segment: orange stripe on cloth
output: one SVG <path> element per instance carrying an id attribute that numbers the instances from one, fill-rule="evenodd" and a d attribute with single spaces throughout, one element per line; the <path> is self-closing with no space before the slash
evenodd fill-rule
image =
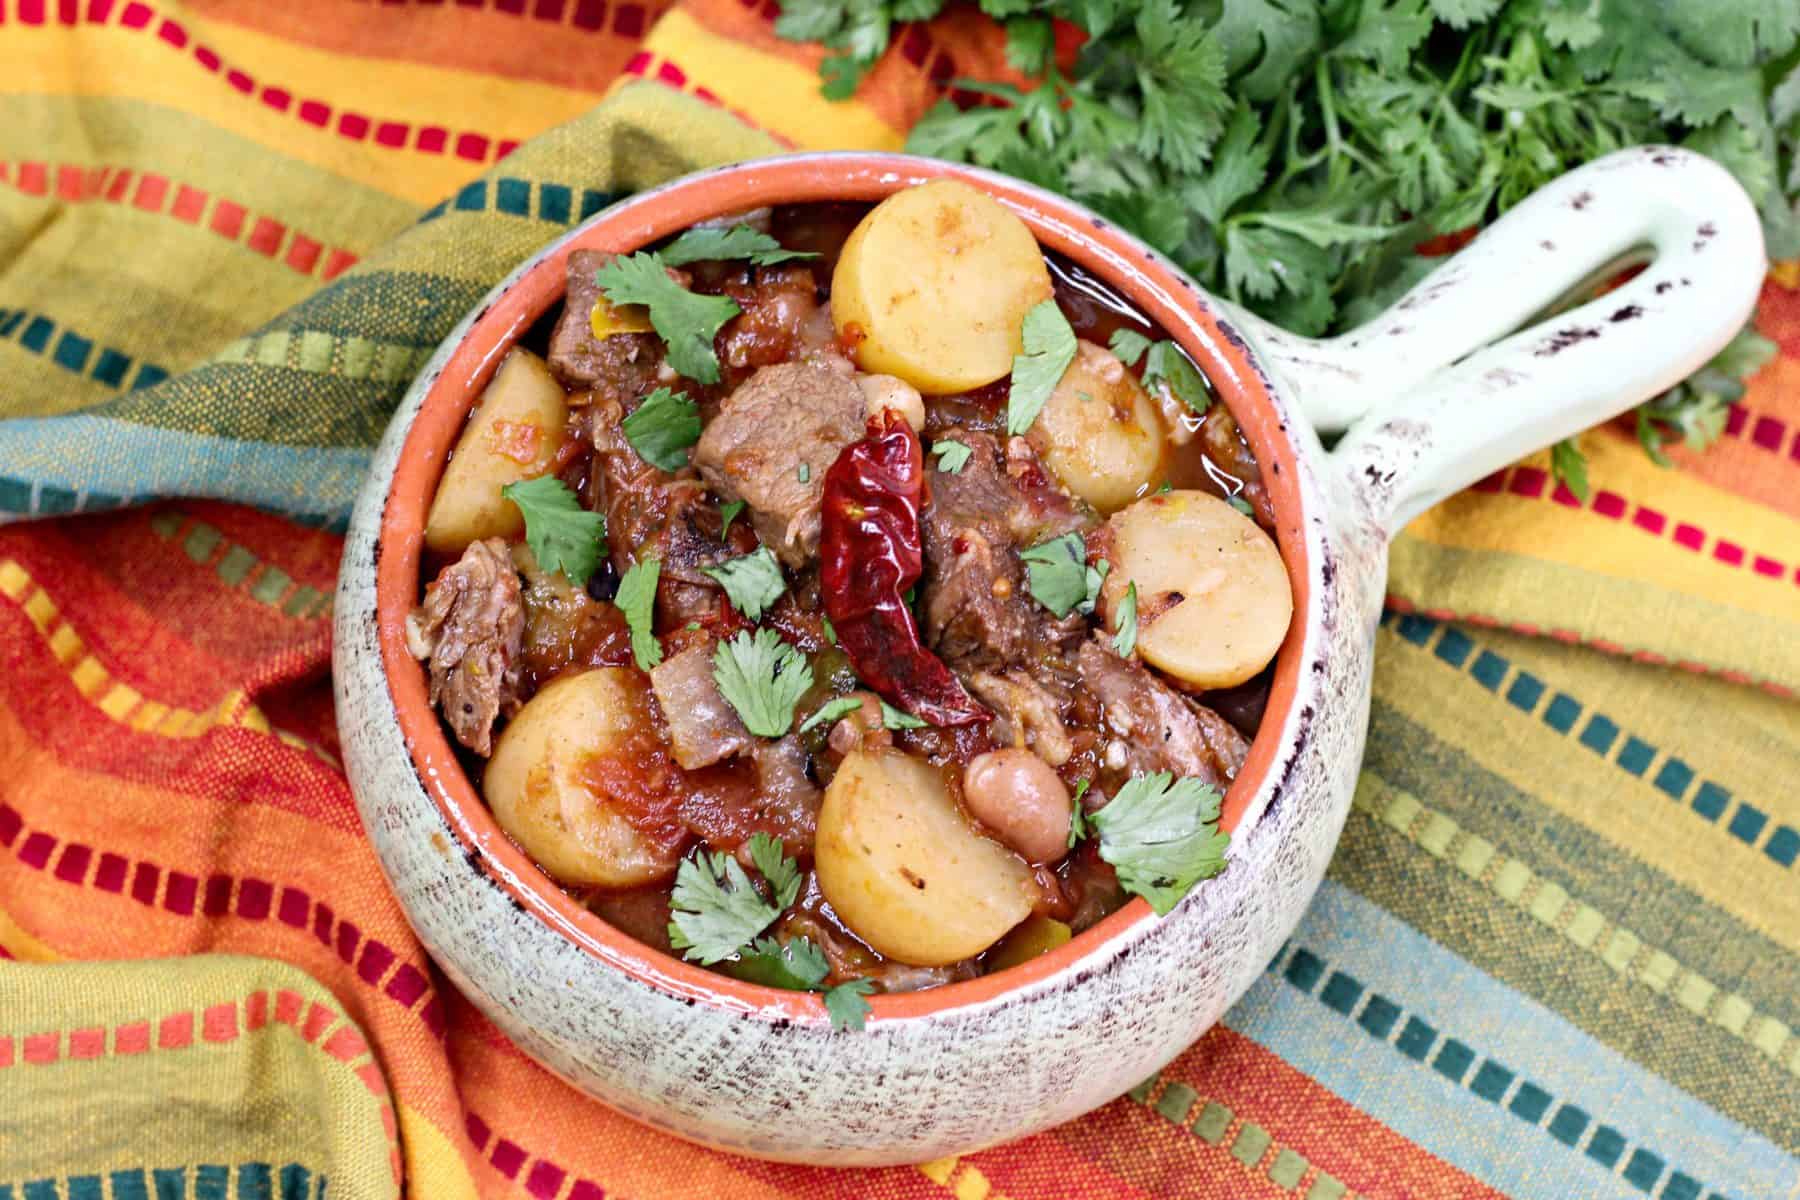
<path id="1" fill-rule="evenodd" d="M 340 246 L 331 246 L 293 229 L 272 217 L 252 212 L 247 206 L 159 173 L 118 166 L 95 166 L 27 160 L 0 162 L 0 184 L 7 184 L 27 195 L 53 197 L 65 204 L 104 202 L 123 205 L 205 229 L 235 244 L 240 244 L 269 258 L 280 252 L 280 262 L 302 275 L 329 281 L 360 260 L 355 252 Z"/>
<path id="2" fill-rule="evenodd" d="M 245 4 L 232 0 L 186 0 L 186 7 L 211 19 L 346 55 L 413 62 L 600 93 L 611 83 L 672 0 L 458 0 L 454 3 L 394 0 L 297 4 Z"/>
<path id="3" fill-rule="evenodd" d="M 22 958 L 46 957 L 18 944 L 7 929 L 16 925 L 53 956 L 89 959 L 160 957 L 205 951 L 251 954 L 291 962 L 325 984 L 373 1041 L 394 1085 L 420 1120 L 453 1132 L 461 1119 L 445 1048 L 446 1014 L 429 967 L 355 826 L 334 830 L 288 811 L 243 801 L 279 796 L 279 779 L 214 782 L 208 799 L 141 782 L 124 782 L 60 763 L 0 705 L 0 889 L 9 910 L 0 924 L 0 940 Z M 351 807 L 341 776 L 333 776 L 340 808 Z"/>
<path id="4" fill-rule="evenodd" d="M 1729 409 L 1722 437 L 1702 451 L 1678 443 L 1663 450 L 1674 466 L 1712 486 L 1800 520 L 1800 358 L 1784 357 L 1772 361 L 1750 381 L 1743 401 Z M 1620 424 L 1606 427 L 1612 439 L 1636 446 L 1633 428 Z"/>
<path id="5" fill-rule="evenodd" d="M 415 128 L 408 123 L 387 121 L 340 109 L 324 99 L 294 94 L 277 82 L 251 75 L 244 65 L 227 61 L 206 38 L 205 33 L 141 0 L 101 0 L 83 7 L 72 5 L 57 9 L 62 24 L 69 26 L 94 25 L 134 31 L 191 60 L 194 69 L 221 76 L 232 89 L 247 98 L 256 97 L 269 109 L 320 129 L 332 129 L 341 137 L 390 149 L 435 153 L 448 152 L 474 163 L 492 162 L 503 156 L 518 144 L 481 131 Z M 34 11 L 30 5 L 21 5 L 14 18 L 20 26 L 49 25 L 41 6 Z"/>

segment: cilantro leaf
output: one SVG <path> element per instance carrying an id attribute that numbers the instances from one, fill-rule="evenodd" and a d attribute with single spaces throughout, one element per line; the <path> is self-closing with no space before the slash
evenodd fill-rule
<path id="1" fill-rule="evenodd" d="M 673 266 L 700 261 L 717 261 L 746 259 L 758 265 L 772 265 L 790 260 L 816 258 L 817 252 L 795 251 L 783 248 L 777 240 L 740 223 L 729 228 L 689 228 L 658 253 L 665 264 Z"/>
<path id="2" fill-rule="evenodd" d="M 647 306 L 652 326 L 668 346 L 668 364 L 681 375 L 709 384 L 719 382 L 721 369 L 713 348 L 713 339 L 721 327 L 741 310 L 730 297 L 698 295 L 671 279 L 662 260 L 654 253 L 639 252 L 614 258 L 598 270 L 596 280 L 610 303 L 617 305 L 639 304 Z"/>
<path id="3" fill-rule="evenodd" d="M 861 1031 L 871 1007 L 865 997 L 873 991 L 873 982 L 865 977 L 838 984 L 825 993 L 824 1000 L 831 1023 L 835 1030 Z"/>
<path id="4" fill-rule="evenodd" d="M 809 937 L 797 936 L 784 942 L 766 934 L 738 952 L 736 959 L 727 963 L 726 968 L 733 976 L 749 982 L 787 990 L 813 991 L 829 974 L 829 964 L 821 949 Z"/>
<path id="5" fill-rule="evenodd" d="M 889 730 L 898 730 L 924 728 L 927 723 L 923 720 L 891 705 L 886 700 L 879 700 L 884 727 Z"/>
<path id="6" fill-rule="evenodd" d="M 832 698 L 823 704 L 799 726 L 798 732 L 805 733 L 820 725 L 833 723 L 862 707 L 862 700 L 857 697 L 844 696 Z"/>
<path id="7" fill-rule="evenodd" d="M 698 441 L 702 428 L 697 405 L 692 399 L 663 387 L 652 391 L 632 413 L 624 418 L 622 427 L 627 439 L 638 455 L 653 466 L 672 473 L 688 465 L 688 449 Z"/>
<path id="8" fill-rule="evenodd" d="M 948 474 L 960 474 L 971 458 L 972 449 L 963 443 L 951 440 L 936 440 L 932 444 L 930 453 L 937 458 L 937 469 Z"/>
<path id="9" fill-rule="evenodd" d="M 670 946 L 684 952 L 684 958 L 709 966 L 735 954 L 779 917 L 781 909 L 764 900 L 735 858 L 727 852 L 701 850 L 680 862 L 671 896 Z"/>
<path id="10" fill-rule="evenodd" d="M 1066 847 L 1072 850 L 1092 833 L 1086 809 L 1082 806 L 1082 798 L 1089 789 L 1092 779 L 1084 778 L 1078 781 L 1072 797 L 1071 816 L 1071 824 Z"/>
<path id="11" fill-rule="evenodd" d="M 1114 649 L 1121 657 L 1130 658 L 1135 649 L 1138 632 L 1138 600 L 1135 580 L 1129 583 L 1124 599 L 1121 602 L 1117 618 L 1118 629 L 1113 640 Z"/>
<path id="12" fill-rule="evenodd" d="M 524 516 L 526 541 L 541 567 L 547 571 L 559 571 L 575 585 L 585 585 L 606 550 L 604 515 L 584 510 L 574 492 L 555 477 L 547 475 L 509 484 L 500 489 L 503 497 L 513 502 Z"/>
<path id="13" fill-rule="evenodd" d="M 641 670 L 648 671 L 662 662 L 663 650 L 653 631 L 654 604 L 660 572 L 660 560 L 654 556 L 647 556 L 628 568 L 622 577 L 613 602 L 625 616 L 629 630 L 634 659 Z"/>
<path id="14" fill-rule="evenodd" d="M 828 617 L 821 615 L 820 619 L 822 632 L 828 644 L 836 646 L 838 642 L 835 630 Z"/>
<path id="15" fill-rule="evenodd" d="M 702 567 L 703 572 L 720 583 L 734 607 L 752 622 L 759 621 L 763 615 L 784 593 L 787 585 L 779 563 L 767 546 L 760 546 L 753 553 L 728 560 L 717 565 Z"/>
<path id="16" fill-rule="evenodd" d="M 1027 566 L 1029 590 L 1034 598 L 1059 619 L 1065 617 L 1085 600 L 1088 594 L 1086 572 L 1086 543 L 1078 533 L 1068 533 L 1020 551 L 1020 556 Z"/>
<path id="17" fill-rule="evenodd" d="M 720 509 L 722 522 L 720 536 L 720 541 L 725 541 L 732 523 L 746 506 L 746 502 L 742 500 L 735 500 L 722 505 Z"/>
<path id="18" fill-rule="evenodd" d="M 1159 340 L 1148 347 L 1142 380 L 1148 388 L 1165 387 L 1197 415 L 1204 415 L 1210 406 L 1212 397 L 1210 387 L 1205 378 L 1175 343 L 1168 340 Z"/>
<path id="19" fill-rule="evenodd" d="M 770 885 L 776 908 L 784 909 L 793 904 L 798 895 L 801 879 L 800 869 L 795 861 L 787 856 L 782 841 L 764 832 L 755 832 L 748 840 L 747 846 L 752 862 Z"/>
<path id="20" fill-rule="evenodd" d="M 1151 338 L 1135 330 L 1123 326 L 1114 331 L 1109 341 L 1109 347 L 1115 356 L 1128 367 L 1137 365 L 1153 342 Z"/>
<path id="21" fill-rule="evenodd" d="M 1197 882 L 1223 871 L 1229 836 L 1216 830 L 1222 796 L 1216 789 L 1190 776 L 1176 780 L 1167 772 L 1133 776 L 1104 806 L 1088 815 L 1088 824 L 1100 834 L 1100 856 L 1114 866 L 1124 890 L 1146 898 L 1159 915 L 1167 915 Z"/>
<path id="22" fill-rule="evenodd" d="M 714 679 L 723 696 L 732 706 L 752 734 L 764 737 L 782 737 L 789 731 L 797 702 L 814 684 L 813 670 L 798 650 L 783 641 L 773 629 L 742 630 L 732 639 L 719 643 L 714 652 Z"/>
<path id="23" fill-rule="evenodd" d="M 1573 439 L 1565 439 L 1553 445 L 1551 453 L 1551 472 L 1554 478 L 1565 484 L 1577 499 L 1585 503 L 1591 494 L 1587 474 L 1587 459 Z"/>
<path id="24" fill-rule="evenodd" d="M 1235 494 L 1226 498 L 1227 502 L 1235 509 L 1246 517 L 1254 518 L 1254 509 L 1250 502 L 1240 494 Z"/>
<path id="25" fill-rule="evenodd" d="M 1008 434 L 1015 436 L 1023 435 L 1034 422 L 1075 356 L 1077 344 L 1073 330 L 1053 299 L 1047 299 L 1030 308 L 1023 320 L 1023 352 L 1014 358 L 1006 422 Z"/>

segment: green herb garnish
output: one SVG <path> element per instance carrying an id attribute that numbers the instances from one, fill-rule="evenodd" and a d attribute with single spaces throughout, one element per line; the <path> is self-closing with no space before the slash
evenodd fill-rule
<path id="1" fill-rule="evenodd" d="M 771 265 L 790 260 L 816 258 L 817 253 L 787 250 L 771 236 L 741 224 L 726 228 L 690 228 L 657 253 L 665 264 L 675 266 L 701 261 L 717 261 L 746 259 L 758 265 Z"/>
<path id="2" fill-rule="evenodd" d="M 1198 881 L 1215 875 L 1224 868 L 1229 836 L 1216 828 L 1222 797 L 1215 788 L 1189 776 L 1176 780 L 1167 772 L 1133 776 L 1105 805 L 1087 816 L 1087 824 L 1100 835 L 1100 856 L 1114 866 L 1124 890 L 1144 897 L 1160 915 L 1166 915 Z"/>
<path id="3" fill-rule="evenodd" d="M 948 474 L 960 474 L 971 458 L 972 449 L 963 443 L 949 440 L 940 440 L 932 442 L 931 453 L 937 460 L 937 469 Z"/>
<path id="4" fill-rule="evenodd" d="M 828 700 L 799 726 L 798 732 L 805 733 L 820 725 L 832 723 L 862 707 L 861 698 L 845 696 Z"/>
<path id="5" fill-rule="evenodd" d="M 739 516 L 746 506 L 746 502 L 742 500 L 735 500 L 722 505 L 720 509 L 722 521 L 720 537 L 720 541 L 726 541 L 729 529 L 734 520 Z"/>
<path id="6" fill-rule="evenodd" d="M 1121 657 L 1130 658 L 1135 648 L 1138 632 L 1138 599 L 1135 581 L 1130 582 L 1117 614 L 1118 629 L 1113 641 L 1114 648 Z"/>
<path id="7" fill-rule="evenodd" d="M 714 679 L 725 699 L 731 704 L 750 732 L 760 737 L 784 737 L 792 724 L 795 705 L 814 683 L 812 668 L 800 652 L 782 640 L 773 629 L 743 630 L 730 640 L 721 642 L 714 651 Z"/>
<path id="8" fill-rule="evenodd" d="M 574 492 L 554 476 L 547 475 L 506 485 L 501 490 L 502 496 L 515 504 L 524 517 L 526 542 L 544 571 L 559 571 L 578 587 L 586 584 L 606 550 L 604 515 L 584 510 Z"/>
<path id="9" fill-rule="evenodd" d="M 634 660 L 639 668 L 647 672 L 659 664 L 663 658 L 662 648 L 653 631 L 654 603 L 660 572 L 660 559 L 648 556 L 631 566 L 622 577 L 614 599 L 615 604 L 625 616 L 629 630 Z"/>
<path id="10" fill-rule="evenodd" d="M 786 582 L 778 562 L 767 546 L 760 546 L 753 553 L 728 560 L 715 566 L 701 567 L 703 572 L 720 583 L 734 607 L 752 622 L 759 621 L 766 610 L 775 603 L 786 589 Z"/>
<path id="11" fill-rule="evenodd" d="M 1023 435 L 1035 421 L 1075 356 L 1077 343 L 1073 330 L 1053 299 L 1046 299 L 1027 311 L 1023 323 L 1023 352 L 1014 358 L 1006 420 L 1007 432 L 1014 436 Z"/>
<path id="12" fill-rule="evenodd" d="M 646 305 L 652 326 L 667 345 L 669 365 L 681 375 L 708 384 L 720 381 L 720 367 L 712 342 L 720 328 L 741 310 L 729 297 L 701 295 L 688 290 L 670 278 L 664 261 L 654 253 L 641 252 L 617 257 L 599 269 L 595 280 L 613 305 Z"/>
<path id="13" fill-rule="evenodd" d="M 859 1031 L 863 1029 L 870 1007 L 865 997 L 873 991 L 873 982 L 865 977 L 840 983 L 824 994 L 824 1002 L 833 1028 L 840 1031 L 848 1030 Z"/>
<path id="14" fill-rule="evenodd" d="M 624 419 L 622 427 L 630 444 L 642 459 L 661 470 L 672 472 L 685 467 L 689 460 L 688 450 L 700 437 L 702 426 L 695 401 L 665 388 L 658 388 L 645 397 L 637 409 Z"/>

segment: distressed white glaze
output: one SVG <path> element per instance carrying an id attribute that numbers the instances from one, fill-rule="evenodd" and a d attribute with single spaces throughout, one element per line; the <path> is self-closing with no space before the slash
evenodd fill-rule
<path id="1" fill-rule="evenodd" d="M 1251 360 L 1276 368 L 1263 382 L 1295 452 L 1311 602 L 1299 612 L 1300 685 L 1287 711 L 1270 714 L 1278 750 L 1234 841 L 1228 871 L 1198 888 L 1168 918 L 1141 920 L 1044 980 L 923 1016 L 873 1019 L 862 1033 L 834 1033 L 825 1023 L 683 994 L 647 969 L 629 974 L 529 907 L 467 855 L 410 760 L 376 648 L 374 565 L 383 504 L 402 444 L 430 384 L 476 314 L 456 330 L 394 416 L 350 525 L 337 599 L 334 671 L 343 751 L 360 812 L 394 889 L 426 947 L 453 981 L 522 1048 L 575 1085 L 647 1124 L 728 1150 L 819 1165 L 874 1165 L 928 1160 L 1017 1137 L 1086 1113 L 1151 1075 L 1223 1014 L 1279 949 L 1321 881 L 1347 811 L 1366 735 L 1373 636 L 1385 579 L 1387 537 L 1410 512 L 1517 455 L 1638 402 L 1697 366 L 1737 329 L 1753 301 L 1764 268 L 1756 216 L 1724 172 L 1688 154 L 1661 149 L 1620 153 L 1561 180 L 1483 236 L 1371 328 L 1327 344 L 1289 337 L 1190 288 L 1186 309 L 1220 317 L 1223 337 L 1247 336 Z M 1625 290 L 1476 354 L 1616 252 L 1645 242 L 1658 247 L 1658 263 Z M 1303 412 L 1349 431 L 1335 454 L 1324 451 Z M 1205 349 L 1212 334 L 1197 321 L 1171 332 Z M 1038 202 L 1076 223 L 1089 216 L 1046 194 Z M 1627 304 L 1641 310 L 1628 320 L 1609 317 Z"/>

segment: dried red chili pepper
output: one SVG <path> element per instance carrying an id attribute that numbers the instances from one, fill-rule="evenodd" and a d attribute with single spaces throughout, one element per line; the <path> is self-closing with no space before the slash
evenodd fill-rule
<path id="1" fill-rule="evenodd" d="M 942 660 L 921 645 L 915 621 L 903 595 L 923 571 L 919 515 L 924 481 L 922 448 L 912 428 L 890 409 L 869 420 L 869 436 L 843 449 L 824 478 L 821 541 L 821 587 L 823 603 L 840 645 L 865 683 L 891 703 L 936 726 L 958 726 L 986 722 L 992 715 L 973 700 Z"/>

